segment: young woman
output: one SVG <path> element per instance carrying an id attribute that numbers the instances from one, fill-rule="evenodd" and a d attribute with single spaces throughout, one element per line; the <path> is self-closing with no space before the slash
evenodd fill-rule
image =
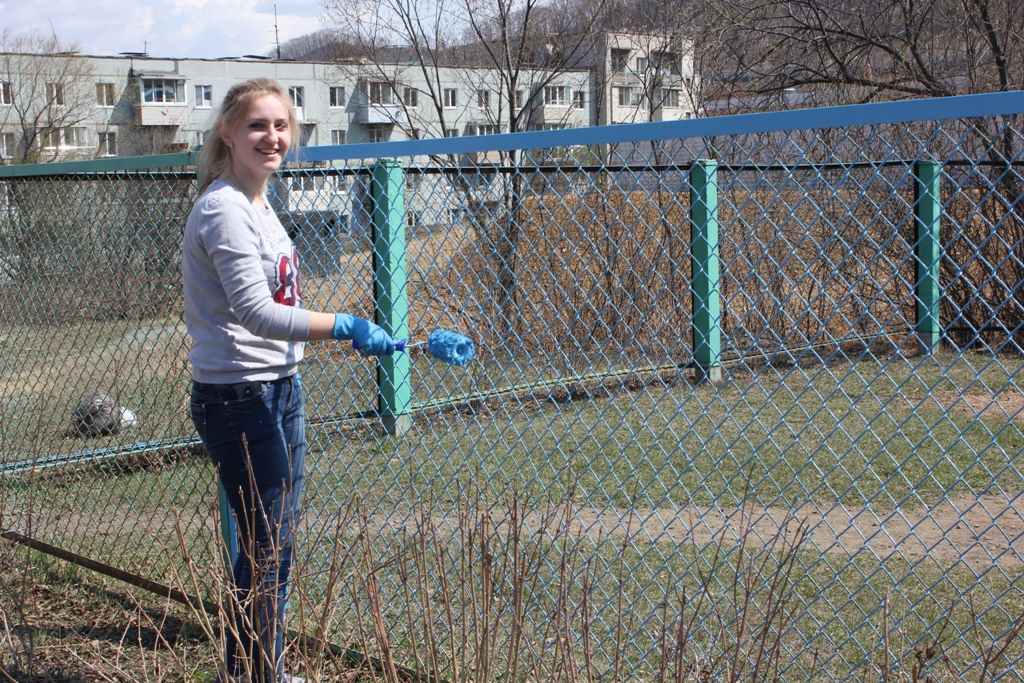
<path id="1" fill-rule="evenodd" d="M 302 307 L 299 267 L 295 247 L 265 198 L 266 180 L 279 169 L 297 134 L 296 118 L 280 85 L 268 79 L 255 79 L 232 86 L 222 103 L 201 152 L 201 195 L 190 214 L 185 231 L 182 262 L 186 324 L 193 341 L 190 357 L 193 379 L 190 415 L 218 473 L 239 528 L 240 550 L 233 571 L 236 607 L 232 632 L 227 635 L 226 672 L 232 679 L 267 683 L 291 680 L 283 672 L 283 640 L 288 579 L 293 555 L 293 534 L 298 521 L 306 450 L 303 389 L 297 370 L 306 340 L 355 339 L 363 355 L 391 355 L 396 343 L 377 325 L 351 315 L 309 311 Z"/>

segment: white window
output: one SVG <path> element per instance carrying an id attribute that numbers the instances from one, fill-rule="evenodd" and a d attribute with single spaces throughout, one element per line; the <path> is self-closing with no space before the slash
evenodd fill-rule
<path id="1" fill-rule="evenodd" d="M 374 81 L 367 84 L 367 93 L 370 104 L 389 105 L 394 102 L 393 94 L 393 90 L 390 83 L 381 81 Z"/>
<path id="2" fill-rule="evenodd" d="M 670 108 L 679 108 L 680 93 L 680 89 L 665 89 L 661 92 L 663 93 L 661 100 L 663 107 Z"/>
<path id="3" fill-rule="evenodd" d="M 498 126 L 493 124 L 476 124 L 470 127 L 470 135 L 486 135 L 497 134 L 500 132 Z"/>
<path id="4" fill-rule="evenodd" d="M 385 128 L 381 127 L 371 127 L 368 132 L 369 142 L 383 142 L 387 140 L 387 132 Z"/>
<path id="5" fill-rule="evenodd" d="M 57 128 L 42 129 L 39 134 L 40 146 L 45 150 L 51 150 L 56 149 L 61 146 L 62 139 L 61 130 Z"/>
<path id="6" fill-rule="evenodd" d="M 648 61 L 646 57 L 637 57 L 636 62 L 636 73 L 644 73 L 647 71 Z"/>
<path id="7" fill-rule="evenodd" d="M 0 82 L 0 105 L 9 106 L 13 104 L 13 87 L 11 83 L 7 82 Z"/>
<path id="8" fill-rule="evenodd" d="M 451 88 L 445 88 L 443 94 L 443 106 L 446 108 L 455 108 L 457 105 L 457 89 Z"/>
<path id="9" fill-rule="evenodd" d="M 13 156 L 15 151 L 15 137 L 14 133 L 0 133 L 0 157 L 9 158 Z"/>
<path id="10" fill-rule="evenodd" d="M 160 103 L 185 104 L 184 81 L 171 79 L 155 79 L 141 78 L 142 98 L 143 103 Z"/>
<path id="11" fill-rule="evenodd" d="M 60 83 L 46 83 L 46 95 L 48 103 L 59 106 L 65 105 L 65 91 L 64 84 Z"/>
<path id="12" fill-rule="evenodd" d="M 640 92 L 639 88 L 625 87 L 618 87 L 617 105 L 623 107 L 632 106 L 636 106 L 640 104 Z"/>
<path id="13" fill-rule="evenodd" d="M 490 91 L 485 89 L 478 89 L 476 92 L 477 108 L 484 110 L 490 110 Z"/>
<path id="14" fill-rule="evenodd" d="M 331 86 L 329 89 L 329 106 L 333 108 L 341 108 L 346 106 L 346 88 L 343 86 Z"/>
<path id="15" fill-rule="evenodd" d="M 578 90 L 573 93 L 573 104 L 575 108 L 580 109 L 584 109 L 586 104 L 586 91 Z"/>
<path id="16" fill-rule="evenodd" d="M 459 132 L 457 128 L 446 128 L 444 131 L 444 137 L 459 137 Z"/>
<path id="17" fill-rule="evenodd" d="M 64 146 L 71 148 L 83 148 L 88 146 L 87 131 L 86 127 L 79 127 L 69 127 L 65 130 L 64 141 Z"/>
<path id="18" fill-rule="evenodd" d="M 524 107 L 525 97 L 525 92 L 522 88 L 515 91 L 515 98 L 514 109 L 521 109 Z"/>
<path id="19" fill-rule="evenodd" d="M 403 90 L 403 102 L 406 107 L 413 108 L 418 107 L 418 91 L 414 88 L 406 86 Z"/>
<path id="20" fill-rule="evenodd" d="M 99 144 L 99 156 L 104 157 L 117 156 L 116 133 L 114 132 L 102 132 L 98 134 Z"/>
<path id="21" fill-rule="evenodd" d="M 566 106 L 568 103 L 568 94 L 569 88 L 565 86 L 546 86 L 544 90 L 545 105 L 550 106 Z"/>
<path id="22" fill-rule="evenodd" d="M 613 70 L 620 71 L 625 69 L 628 63 L 630 51 L 627 49 L 611 49 L 611 67 Z"/>
<path id="23" fill-rule="evenodd" d="M 300 86 L 289 86 L 288 93 L 289 100 L 292 104 L 293 107 L 298 109 L 304 107 L 304 87 Z"/>
<path id="24" fill-rule="evenodd" d="M 205 142 L 206 135 L 206 131 L 197 131 L 197 148 L 201 148 Z"/>
<path id="25" fill-rule="evenodd" d="M 195 85 L 195 106 L 198 108 L 212 108 L 212 85 Z"/>
<path id="26" fill-rule="evenodd" d="M 97 104 L 101 107 L 113 107 L 116 103 L 114 84 L 110 83 L 96 83 L 97 99 Z"/>
<path id="27" fill-rule="evenodd" d="M 342 129 L 331 129 L 331 145 L 341 145 L 346 144 L 346 135 L 347 131 Z"/>

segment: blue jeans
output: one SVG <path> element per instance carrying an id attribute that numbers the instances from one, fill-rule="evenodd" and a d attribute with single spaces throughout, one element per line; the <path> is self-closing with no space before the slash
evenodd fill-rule
<path id="1" fill-rule="evenodd" d="M 306 450 L 303 389 L 298 375 L 270 382 L 249 382 L 235 385 L 192 383 L 191 412 L 193 422 L 219 475 L 238 526 L 239 552 L 233 568 L 235 629 L 238 637 L 227 634 L 226 665 L 233 676 L 247 671 L 241 658 L 249 658 L 253 681 L 261 683 L 283 680 L 283 641 L 288 584 L 294 550 L 293 535 L 299 520 Z"/>

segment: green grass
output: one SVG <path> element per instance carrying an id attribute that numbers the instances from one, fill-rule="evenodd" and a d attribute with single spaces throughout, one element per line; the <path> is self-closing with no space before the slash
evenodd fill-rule
<path id="1" fill-rule="evenodd" d="M 491 358 L 463 370 L 419 357 L 413 362 L 414 401 L 444 400 L 515 384 L 555 383 L 554 400 L 545 400 L 548 388 L 538 387 L 539 400 L 487 402 L 476 413 L 448 413 L 418 422 L 412 432 L 392 440 L 373 428 L 374 422 L 310 424 L 313 462 L 325 486 L 368 495 L 372 488 L 428 491 L 438 495 L 461 491 L 469 480 L 491 479 L 537 492 L 574 486 L 576 497 L 624 506 L 638 494 L 646 505 L 706 503 L 747 488 L 760 502 L 786 504 L 810 499 L 889 508 L 904 501 L 931 503 L 947 495 L 967 495 L 997 485 L 1009 493 L 1023 488 L 1016 461 L 1024 445 L 1024 433 L 1016 422 L 974 416 L 940 407 L 952 392 L 996 392 L 1015 387 L 1021 358 L 942 352 L 930 358 L 864 357 L 823 366 L 733 371 L 722 385 L 654 384 L 639 392 L 615 388 L 613 395 L 568 401 L 557 393 L 559 378 L 609 369 L 578 360 L 572 367 L 534 365 L 528 358 Z M 4 392 L 5 417 L 0 435 L 6 461 L 109 447 L 156 439 L 191 437 L 184 364 L 161 375 L 145 372 L 180 342 L 178 332 L 153 339 L 137 336 L 138 323 L 80 325 L 66 335 L 44 340 L 22 329 L 7 337 L 36 341 L 18 346 L 34 379 L 18 393 Z M 303 371 L 310 418 L 338 418 L 374 407 L 373 363 L 352 361 L 314 348 Z M 139 414 L 140 426 L 108 439 L 68 439 L 69 408 L 86 393 L 116 379 L 123 402 Z M 91 385 L 62 371 L 61 361 L 83 363 L 110 346 L 111 339 L 122 339 L 116 354 L 124 368 L 99 368 Z M 937 391 L 939 403 L 922 401 Z"/>
<path id="2" fill-rule="evenodd" d="M 325 535 L 333 518 L 353 499 L 382 522 L 397 523 L 426 500 L 444 514 L 479 498 L 501 502 L 513 489 L 537 504 L 570 496 L 575 502 L 619 508 L 670 508 L 693 503 L 731 509 L 745 501 L 786 508 L 809 502 L 865 507 L 878 514 L 992 491 L 1013 495 L 1022 491 L 1022 424 L 999 416 L 977 418 L 949 407 L 951 395 L 1017 392 L 1021 358 L 941 352 L 929 358 L 863 356 L 822 366 L 734 370 L 721 385 L 660 382 L 571 401 L 566 393 L 479 403 L 417 419 L 409 433 L 388 437 L 373 419 L 311 423 L 306 492 L 309 537 L 302 543 L 307 570 L 324 571 L 333 548 Z M 1019 571 L 994 565 L 990 571 L 898 557 L 879 560 L 866 551 L 853 555 L 803 550 L 795 593 L 800 607 L 786 638 L 806 670 L 808 647 L 830 653 L 822 665 L 837 674 L 874 652 L 887 595 L 892 623 L 907 652 L 936 630 L 947 613 L 954 628 L 947 655 L 964 671 L 977 660 L 967 599 L 972 598 L 986 637 L 996 638 L 1024 608 Z M 101 466 L 9 477 L 1 483 L 5 524 L 23 530 L 31 506 L 33 533 L 67 548 L 148 576 L 165 577 L 185 568 L 177 554 L 176 522 L 201 562 L 213 562 L 213 471 L 201 453 L 182 458 L 113 460 Z M 639 626 L 625 655 L 637 667 L 654 667 L 651 624 L 666 593 L 692 583 L 692 549 L 635 538 L 626 551 L 629 579 L 627 603 Z M 370 363 L 349 363 L 317 354 L 304 372 L 310 416 L 338 415 L 372 406 Z M 461 395 L 474 387 L 501 386 L 499 367 L 463 371 L 416 359 L 417 400 Z M 610 568 L 621 554 L 617 539 L 606 540 L 586 553 Z M 518 377 L 524 384 L 555 379 L 566 369 L 547 367 Z M 165 378 L 162 405 L 169 412 L 181 399 Z M 610 596 L 617 584 L 610 570 L 600 577 L 598 589 Z M 382 587 L 394 599 L 400 582 L 391 568 Z M 378 544 L 382 558 L 395 538 L 384 534 Z M 337 638 L 346 636 L 347 615 L 338 622 Z M 610 615 L 616 605 L 606 602 L 599 607 Z"/>
<path id="3" fill-rule="evenodd" d="M 457 500 L 469 486 L 487 481 L 496 489 L 511 486 L 535 493 L 558 495 L 572 488 L 575 499 L 626 507 L 635 498 L 647 506 L 736 501 L 746 492 L 764 504 L 790 505 L 809 500 L 890 509 L 899 504 L 933 503 L 947 496 L 973 495 L 996 486 L 1009 494 L 1024 488 L 1019 466 L 1024 437 L 1020 424 L 1001 418 L 979 418 L 923 400 L 933 391 L 997 392 L 1013 385 L 1021 361 L 952 354 L 931 359 L 890 359 L 883 365 L 874 359 L 786 373 L 736 374 L 720 386 L 653 385 L 641 392 L 620 391 L 609 397 L 535 404 L 511 402 L 473 414 L 450 413 L 419 423 L 401 438 L 383 435 L 369 422 L 353 430 L 311 430 L 313 472 L 308 486 L 371 495 L 374 488 L 394 497 L 429 495 Z"/>
<path id="4" fill-rule="evenodd" d="M 374 509 L 404 511 L 423 499 L 453 505 L 482 491 L 493 498 L 512 488 L 538 498 L 559 498 L 570 493 L 575 501 L 619 507 L 673 507 L 690 503 L 734 506 L 744 499 L 781 507 L 810 501 L 869 507 L 876 513 L 996 490 L 1009 494 L 1024 490 L 1020 465 L 1024 436 L 1020 424 L 1002 419 L 978 418 L 922 401 L 933 390 L 996 393 L 1014 384 L 1022 361 L 975 354 L 939 354 L 930 359 L 871 358 L 806 369 L 767 369 L 756 375 L 737 371 L 721 385 L 653 384 L 642 391 L 623 390 L 586 400 L 506 403 L 418 420 L 411 431 L 395 438 L 382 433 L 374 420 L 311 425 L 306 498 L 315 518 L 330 519 L 346 501 L 358 496 Z M 147 457 L 107 461 L 102 467 L 47 471 L 5 480 L 2 488 L 9 511 L 34 506 L 37 526 L 59 536 L 75 535 L 88 547 L 107 547 L 102 538 L 125 532 L 132 515 L 167 534 L 168 508 L 195 511 L 182 522 L 188 530 L 208 511 L 213 492 L 211 468 L 200 454 L 175 465 L 147 464 Z M 338 385 L 352 389 L 345 376 L 305 373 L 310 411 L 315 414 L 330 395 L 342 406 Z M 365 372 L 364 364 L 354 364 L 351 372 Z"/>

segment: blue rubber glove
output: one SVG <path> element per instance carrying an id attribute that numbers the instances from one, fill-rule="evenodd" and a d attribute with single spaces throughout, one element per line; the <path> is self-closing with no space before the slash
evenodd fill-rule
<path id="1" fill-rule="evenodd" d="M 396 342 L 380 327 L 364 319 L 347 314 L 337 313 L 335 319 L 335 324 L 331 335 L 333 340 L 352 340 L 364 357 L 371 356 L 390 356 L 395 352 Z"/>

